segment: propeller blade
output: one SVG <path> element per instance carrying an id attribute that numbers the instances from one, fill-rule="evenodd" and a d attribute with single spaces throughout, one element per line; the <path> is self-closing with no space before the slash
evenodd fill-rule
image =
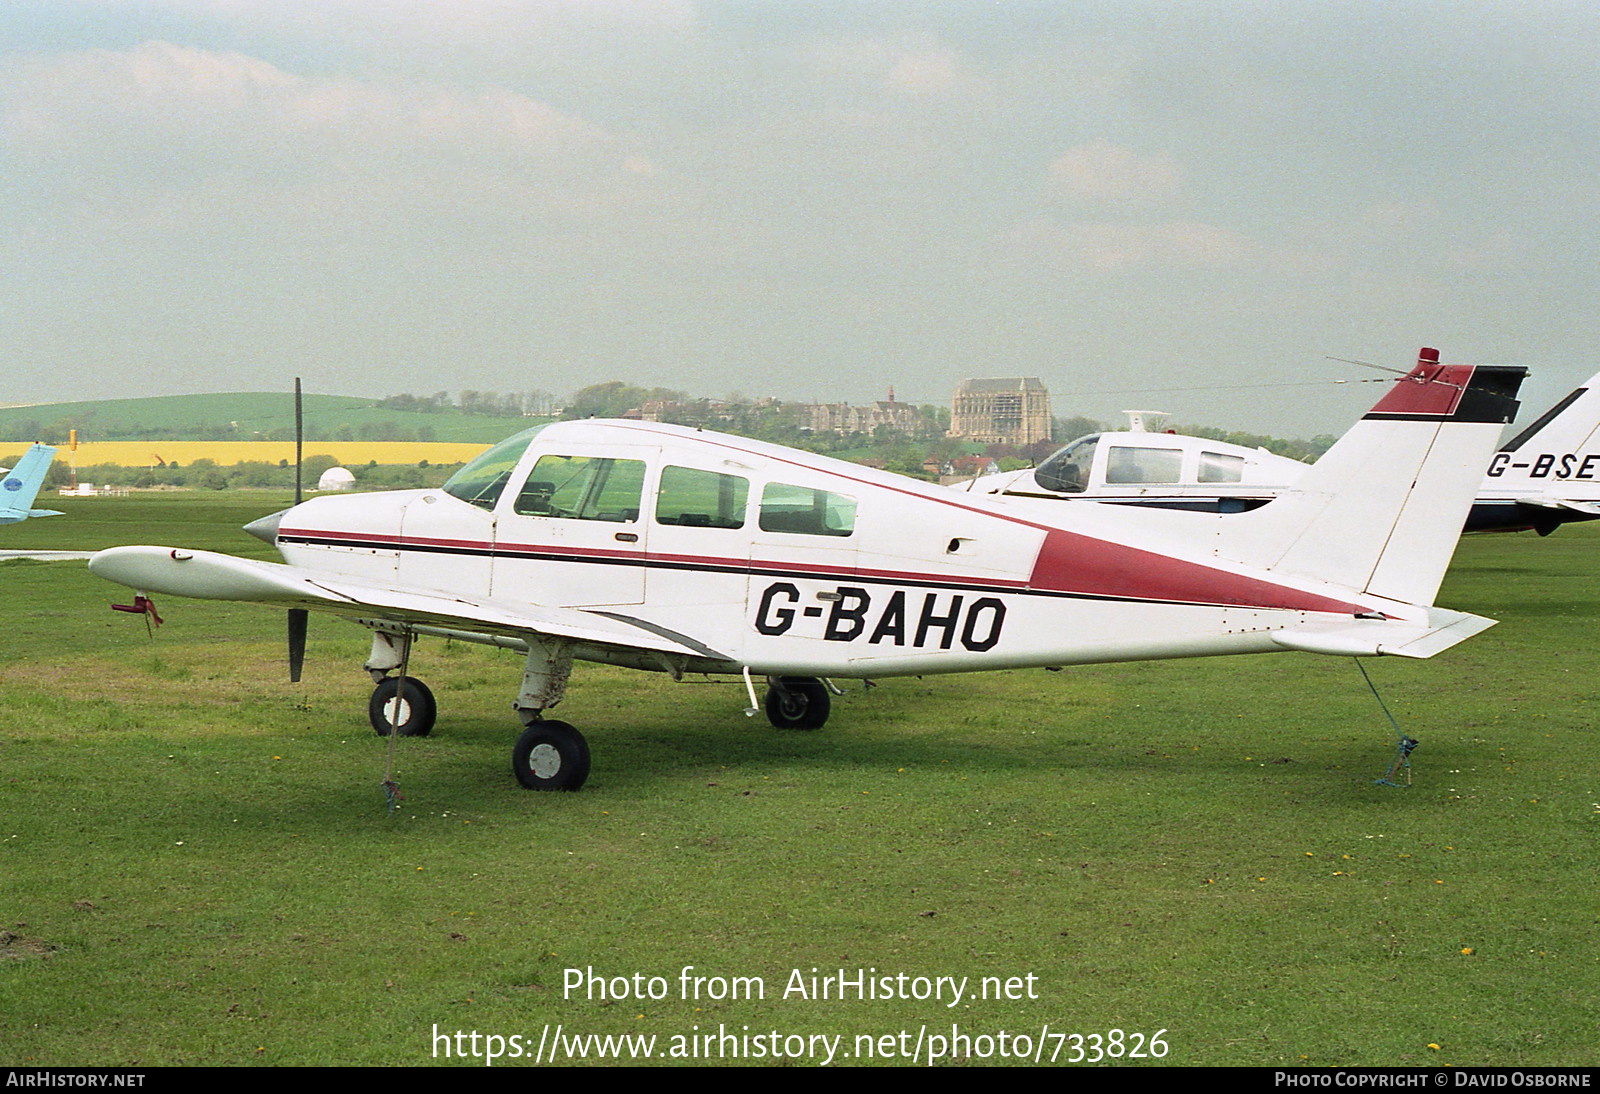
<path id="1" fill-rule="evenodd" d="M 305 652 L 309 612 L 305 609 L 296 608 L 287 610 L 287 635 L 289 672 L 290 682 L 300 682 Z"/>

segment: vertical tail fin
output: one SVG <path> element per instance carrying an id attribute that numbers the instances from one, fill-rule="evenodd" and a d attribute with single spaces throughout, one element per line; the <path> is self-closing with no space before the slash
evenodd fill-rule
<path id="1" fill-rule="evenodd" d="M 1526 370 L 1519 367 L 1440 365 L 1437 351 L 1424 348 L 1415 366 L 1287 492 L 1267 505 L 1229 520 L 1218 553 L 1254 566 L 1323 581 L 1402 602 L 1427 606 L 1434 598 L 1503 425 L 1514 417 L 1518 405 L 1515 397 Z"/>
<path id="2" fill-rule="evenodd" d="M 1570 393 L 1499 450 L 1489 465 L 1488 478 L 1496 486 L 1548 486 L 1572 480 L 1588 482 L 1600 481 L 1600 373 Z"/>
<path id="3" fill-rule="evenodd" d="M 0 523 L 11 523 L 25 519 L 30 516 L 57 515 L 52 511 L 33 511 L 31 507 L 43 482 L 56 450 L 52 446 L 36 443 L 30 447 L 11 470 L 0 479 Z"/>

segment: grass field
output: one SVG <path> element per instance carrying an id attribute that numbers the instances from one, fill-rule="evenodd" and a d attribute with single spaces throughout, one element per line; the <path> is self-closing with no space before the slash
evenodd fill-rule
<path id="1" fill-rule="evenodd" d="M 518 658 L 481 648 L 425 642 L 412 663 L 441 701 L 434 737 L 400 741 L 392 766 L 406 799 L 389 815 L 378 785 L 390 760 L 366 722 L 365 631 L 314 618 L 305 682 L 286 682 L 279 612 L 163 598 L 164 625 L 149 639 L 141 620 L 106 610 L 128 594 L 69 563 L 0 562 L 7 597 L 0 683 L 0 1062 L 15 1065 L 433 1064 L 436 1032 L 517 1035 L 530 1053 L 543 1033 L 654 1035 L 659 1056 L 706 1033 L 835 1037 L 846 1062 L 860 1062 L 866 1036 L 966 1033 L 969 1063 L 997 1062 L 1001 1032 L 1072 1058 L 1071 1035 L 1120 1031 L 1123 1052 L 1160 1031 L 1167 1064 L 1596 1065 L 1600 1001 L 1600 902 L 1593 859 L 1600 830 L 1600 756 L 1595 747 L 1596 530 L 1578 525 L 1549 538 L 1480 538 L 1464 542 L 1440 603 L 1501 619 L 1502 625 L 1430 662 L 1366 662 L 1402 725 L 1421 740 L 1409 790 L 1373 786 L 1390 761 L 1393 735 L 1349 661 L 1295 654 L 889 681 L 867 693 L 851 686 L 824 731 L 784 734 L 741 714 L 744 689 L 580 665 L 561 713 L 589 735 L 595 768 L 583 792 L 550 796 L 518 790 L 507 769 Z M 93 548 L 120 542 L 170 542 L 266 557 L 270 550 L 235 530 L 279 499 L 214 495 L 61 501 L 68 515 L 0 530 L 1 547 Z M 784 997 L 793 975 L 834 974 L 1013 980 L 1013 999 L 918 1000 Z M 565 970 L 662 979 L 664 999 L 597 1000 L 564 992 Z M 683 999 L 682 968 L 692 976 L 760 978 L 763 999 Z"/>

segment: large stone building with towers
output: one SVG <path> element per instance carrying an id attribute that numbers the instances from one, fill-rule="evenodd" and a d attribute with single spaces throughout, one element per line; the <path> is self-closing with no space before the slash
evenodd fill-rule
<path id="1" fill-rule="evenodd" d="M 952 398 L 949 436 L 989 444 L 1006 444 L 1024 446 L 1051 439 L 1052 420 L 1048 392 L 1039 378 L 968 378 L 959 384 Z"/>

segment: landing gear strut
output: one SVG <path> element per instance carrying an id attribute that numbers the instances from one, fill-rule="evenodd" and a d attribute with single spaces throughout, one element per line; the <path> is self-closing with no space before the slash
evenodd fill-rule
<path id="1" fill-rule="evenodd" d="M 807 730 L 817 729 L 824 725 L 830 713 L 831 702 L 827 687 L 818 679 L 805 677 L 768 677 L 768 688 L 765 695 L 764 710 L 770 722 L 775 728 Z"/>

